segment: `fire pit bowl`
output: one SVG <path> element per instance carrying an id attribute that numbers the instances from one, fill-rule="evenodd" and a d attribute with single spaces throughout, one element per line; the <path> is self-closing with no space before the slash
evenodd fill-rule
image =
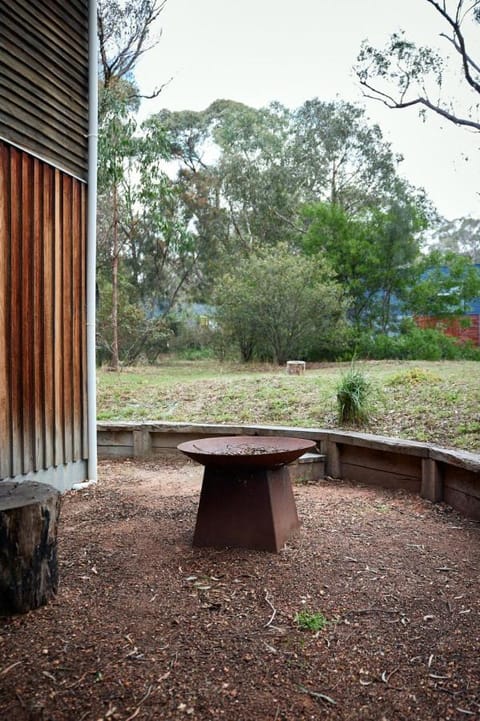
<path id="1" fill-rule="evenodd" d="M 252 436 L 231 436 L 195 440 L 180 444 L 176 447 L 187 456 L 205 466 L 193 542 L 193 546 L 236 547 L 279 552 L 289 537 L 300 527 L 287 464 L 315 447 L 315 442 L 290 437 Z"/>
<path id="2" fill-rule="evenodd" d="M 207 467 L 262 468 L 272 468 L 292 462 L 306 452 L 316 447 L 315 441 L 289 437 L 255 436 L 234 436 L 230 437 L 220 437 L 203 439 L 181 443 L 177 447 L 183 454 Z"/>

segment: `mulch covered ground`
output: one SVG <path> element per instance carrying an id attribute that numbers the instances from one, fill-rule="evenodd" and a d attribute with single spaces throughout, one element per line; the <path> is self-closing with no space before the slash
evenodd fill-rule
<path id="1" fill-rule="evenodd" d="M 58 596 L 49 605 L 26 615 L 0 620 L 0 720 L 81 721 L 113 720 L 224 719 L 230 721 L 373 720 L 378 721 L 470 719 L 480 718 L 480 524 L 461 517 L 444 505 L 435 506 L 412 495 L 328 480 L 294 489 L 303 528 L 280 554 L 230 549 L 199 549 L 191 547 L 202 469 L 192 464 L 159 462 L 142 464 L 125 462 L 101 464 L 99 485 L 64 495 L 59 535 L 60 585 Z M 329 621 L 322 631 L 301 630 L 294 617 L 301 612 L 322 613 Z"/>

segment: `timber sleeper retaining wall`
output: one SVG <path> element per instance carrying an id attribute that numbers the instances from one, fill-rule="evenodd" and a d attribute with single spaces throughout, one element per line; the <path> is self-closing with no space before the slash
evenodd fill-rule
<path id="1" fill-rule="evenodd" d="M 441 448 L 431 444 L 353 432 L 335 431 L 326 429 L 277 426 L 260 426 L 149 422 L 140 423 L 128 422 L 99 422 L 98 427 L 98 454 L 100 459 L 157 456 L 177 454 L 177 445 L 185 441 L 218 436 L 256 435 L 292 436 L 316 440 L 319 453 L 325 456 L 327 476 L 395 489 L 403 489 L 416 493 L 433 502 L 445 502 L 468 517 L 480 520 L 480 455 L 458 450 Z"/>

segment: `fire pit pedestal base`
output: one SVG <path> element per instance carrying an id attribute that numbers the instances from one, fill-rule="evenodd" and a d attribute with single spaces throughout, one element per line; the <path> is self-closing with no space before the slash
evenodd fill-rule
<path id="1" fill-rule="evenodd" d="M 252 468 L 210 467 L 205 468 L 193 542 L 194 546 L 225 547 L 229 546 L 278 552 L 299 525 L 298 517 L 289 474 L 288 467 L 283 465 L 275 468 Z"/>

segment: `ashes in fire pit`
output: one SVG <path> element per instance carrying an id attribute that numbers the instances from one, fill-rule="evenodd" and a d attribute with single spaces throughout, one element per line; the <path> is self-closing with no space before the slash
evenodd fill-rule
<path id="1" fill-rule="evenodd" d="M 270 453 L 274 453 L 278 450 L 273 446 L 268 447 L 266 446 L 257 446 L 247 445 L 243 446 L 239 445 L 233 446 L 228 444 L 222 449 L 210 451 L 214 454 L 235 455 L 258 455 Z M 200 447 L 194 444 L 195 448 L 202 451 Z"/>
<path id="2" fill-rule="evenodd" d="M 178 449 L 189 457 L 207 467 L 216 466 L 254 467 L 271 468 L 291 462 L 309 450 L 313 450 L 316 446 L 315 441 L 291 437 L 251 436 L 232 436 L 226 437 L 209 438 L 186 442 L 179 445 Z"/>

